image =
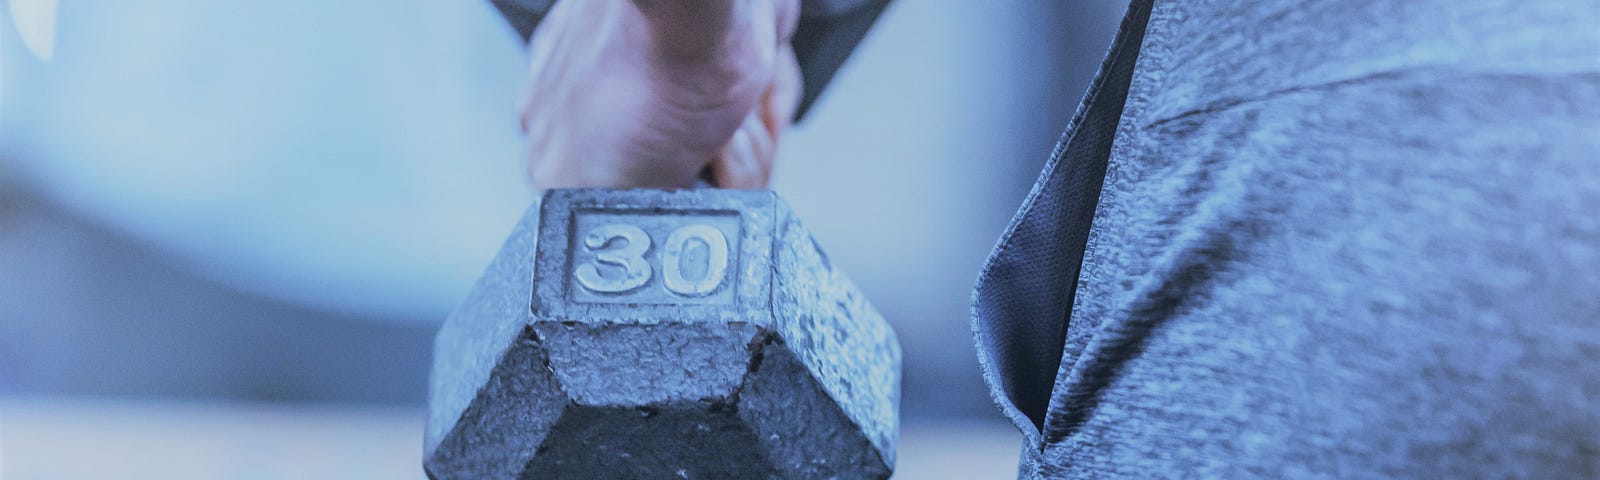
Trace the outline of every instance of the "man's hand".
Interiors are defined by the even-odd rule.
[[[522,110],[522,124],[528,139],[527,171],[536,188],[575,187],[640,187],[677,188],[693,186],[701,171],[709,166],[718,187],[756,189],[767,187],[779,135],[789,125],[801,93],[799,69],[789,42],[799,17],[799,0],[558,0],[530,40],[532,78]]]

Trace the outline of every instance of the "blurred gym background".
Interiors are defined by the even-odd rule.
[[[420,478],[421,424],[433,332],[482,269],[533,197],[522,176],[515,105],[526,71],[521,45],[486,0],[286,0],[273,2],[0,0],[0,226],[0,478]],[[999,478],[1013,475],[1019,437],[994,411],[975,363],[968,317],[971,286],[982,261],[1030,186],[1095,71],[1125,6],[1120,0],[899,0],[888,9],[802,125],[784,139],[775,186],[896,328],[906,353],[900,478]]]

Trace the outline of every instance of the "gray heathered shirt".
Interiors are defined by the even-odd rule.
[[[1131,477],[1288,478],[1600,478],[1600,2],[1590,0],[1138,1],[1070,130],[987,265],[973,302],[980,355],[997,402],[1024,432],[1023,478]]]

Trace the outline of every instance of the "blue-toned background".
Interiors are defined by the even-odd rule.
[[[533,196],[522,175],[515,105],[526,70],[519,42],[485,0],[223,2],[207,0],[61,1],[50,26],[48,58],[24,46],[18,6],[55,1],[0,1],[0,93],[0,436],[0,451],[46,452],[52,440],[172,437],[238,439],[228,422],[272,430],[288,424],[343,426],[407,446],[423,398],[433,330],[463,294]],[[902,0],[891,6],[798,130],[784,139],[775,188],[798,210],[840,267],[851,274],[898,331],[906,352],[905,421],[931,452],[952,448],[982,457],[968,467],[1008,469],[1017,448],[984,392],[970,344],[968,307],[973,276],[1060,133],[1113,33],[1122,2]],[[901,468],[907,478],[963,457],[915,453],[909,437]],[[0,473],[51,471],[50,455],[5,455]],[[183,421],[140,423],[152,418],[205,418],[198,430],[160,430]],[[100,422],[67,421],[85,416],[107,416]]]

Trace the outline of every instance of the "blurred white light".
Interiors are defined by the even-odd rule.
[[[55,34],[57,4],[57,0],[8,0],[9,10],[19,35],[29,51],[47,61],[52,57]]]

